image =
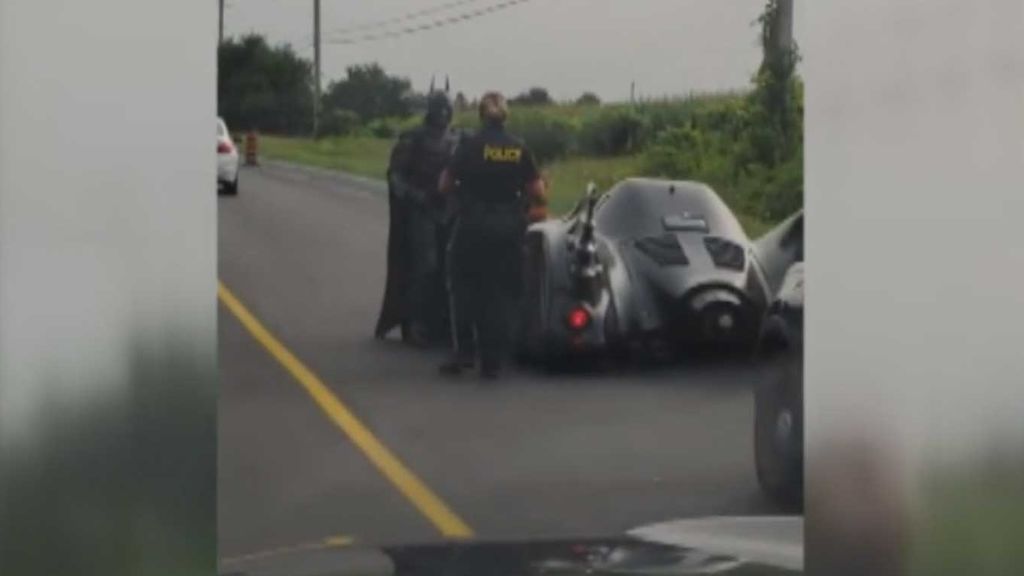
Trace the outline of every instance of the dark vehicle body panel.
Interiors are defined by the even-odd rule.
[[[753,246],[733,213],[711,188],[699,182],[639,179],[625,179],[600,196],[593,207],[593,243],[600,269],[591,292],[581,291],[574,261],[579,254],[582,230],[588,221],[584,203],[564,218],[533,225],[527,231],[524,344],[549,355],[588,351],[600,351],[654,338],[685,344],[722,341],[732,344],[753,344],[771,294],[753,252]],[[735,324],[723,335],[704,325],[705,310],[720,309],[734,316]],[[567,312],[577,306],[585,306],[593,320],[586,330],[574,331],[564,321]],[[717,262],[712,254],[714,250],[724,251]]]
[[[778,504],[788,509],[803,509],[803,419],[804,301],[803,216],[801,212],[791,217],[757,241],[756,251],[772,287],[774,296],[763,323],[757,349],[757,357],[764,367],[765,377],[758,382],[755,391],[755,460],[759,483],[763,492]],[[789,414],[791,426],[789,434],[779,433],[778,422],[783,411]]]
[[[754,242],[754,254],[765,274],[765,278],[773,298],[777,295],[782,285],[783,278],[791,265],[803,261],[804,244],[803,239],[803,210],[793,214]]]

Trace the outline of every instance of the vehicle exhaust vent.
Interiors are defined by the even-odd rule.
[[[665,235],[647,237],[639,239],[635,243],[636,248],[645,254],[660,266],[685,266],[690,263],[675,235],[671,234],[663,234]]]
[[[739,271],[745,270],[746,261],[745,250],[739,245],[726,239],[715,237],[706,237],[704,241],[706,249],[714,263],[717,267]]]

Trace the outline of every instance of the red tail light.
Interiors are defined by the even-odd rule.
[[[570,311],[566,318],[566,321],[570,329],[577,331],[581,331],[589,325],[591,319],[590,314],[584,307],[576,307]]]
[[[218,141],[217,150],[218,154],[230,154],[233,150],[233,146],[229,141],[225,141],[221,140],[222,141]]]

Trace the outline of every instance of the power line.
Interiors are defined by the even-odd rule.
[[[338,45],[349,45],[384,39],[392,39],[414,34],[425,31],[442,28],[450,25],[464,22],[504,10],[532,0],[505,0],[495,4],[489,5],[479,9],[462,13],[414,26],[410,26],[397,30],[346,38],[331,38],[328,43]]]
[[[479,9],[436,20],[415,26],[411,26],[397,30],[372,34],[365,34],[360,36],[336,39],[337,38],[328,39],[327,43],[335,45],[351,45],[385,39],[393,39],[415,34],[426,31],[443,28],[451,25],[465,22],[511,8],[533,0],[505,0]]]
[[[416,19],[420,17],[444,11],[450,9],[480,2],[483,0],[453,0],[440,5],[389,18],[361,23],[332,30],[333,33],[342,34],[364,30],[370,30],[385,27],[389,25]]]
[[[313,35],[315,70],[315,95],[313,105],[314,110],[313,125],[313,132],[316,137],[319,133],[320,108],[321,90],[321,4],[320,0],[314,0],[314,28]]]

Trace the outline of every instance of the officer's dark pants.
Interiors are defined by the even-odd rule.
[[[498,369],[508,349],[512,316],[521,291],[522,242],[525,224],[521,210],[514,206],[480,206],[469,210],[460,217],[452,237],[450,252],[450,288],[453,302],[457,352],[464,359],[474,351],[473,333],[475,333],[482,367],[486,369]]]

